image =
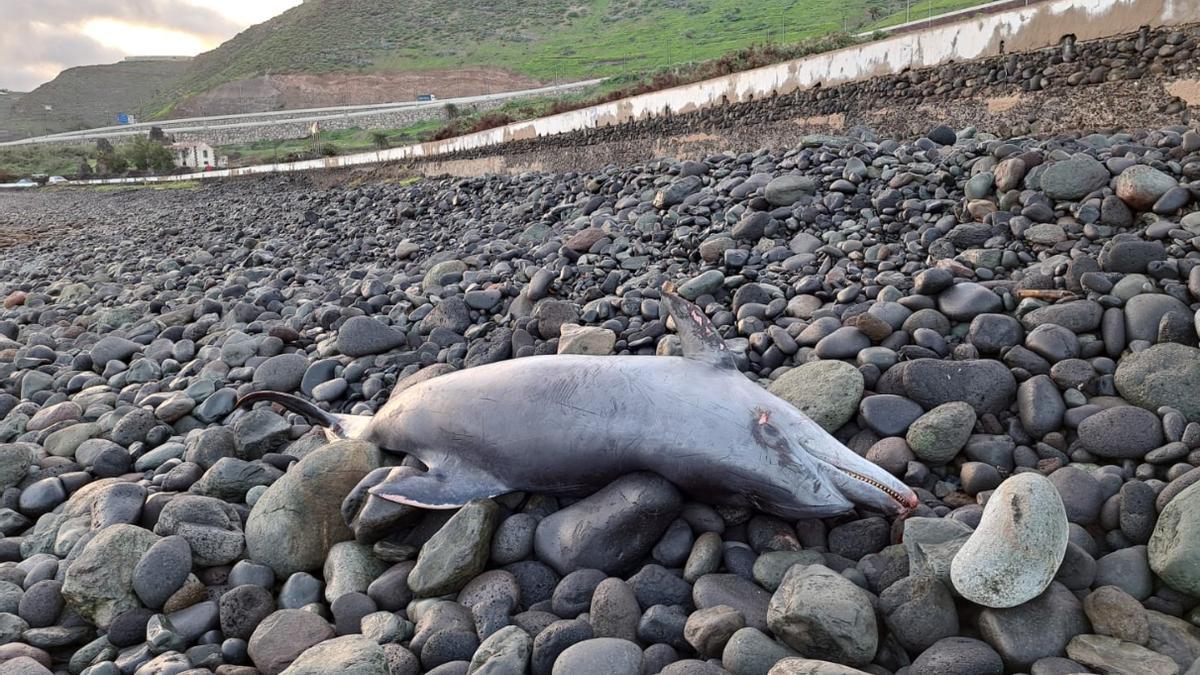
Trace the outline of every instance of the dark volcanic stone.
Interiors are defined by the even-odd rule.
[[[109,642],[120,649],[142,643],[146,640],[146,625],[150,618],[154,615],[153,611],[143,608],[136,608],[122,613],[116,617],[110,625],[107,635]]]
[[[997,354],[1004,349],[1021,343],[1024,338],[1024,330],[1019,321],[1013,317],[1002,314],[987,314],[978,314],[971,322],[967,338],[982,354],[991,355]]]
[[[1006,666],[1014,671],[1028,668],[1039,658],[1063,654],[1067,644],[1074,636],[1087,632],[1089,627],[1081,602],[1063,585],[1052,582],[1049,588],[1039,596],[1021,605],[1005,609],[984,608],[979,617],[979,627],[982,638],[1000,654]]]
[[[1101,188],[1109,182],[1111,175],[1105,166],[1089,155],[1077,154],[1069,159],[1049,164],[1041,174],[1040,182],[1042,189],[1048,197],[1055,200],[1076,201]]]
[[[889,586],[880,596],[879,608],[890,631],[906,650],[916,653],[931,647],[936,642],[954,637],[959,632],[959,619],[950,590],[934,576],[909,576]]]
[[[997,295],[985,287],[974,283],[968,282],[954,285],[941,293],[938,297],[938,309],[950,319],[958,321],[970,321],[977,315],[996,312],[1003,308],[1003,302]]]
[[[228,638],[249,639],[260,622],[275,611],[275,603],[270,591],[259,586],[246,584],[232,588],[220,597],[219,604],[221,632]]]
[[[1103,307],[1099,303],[1089,300],[1079,300],[1050,305],[1033,310],[1022,318],[1022,322],[1027,329],[1032,329],[1043,324],[1052,324],[1062,326],[1076,333],[1083,333],[1093,331],[1099,327],[1104,311]]]
[[[1078,430],[1080,441],[1088,451],[1100,457],[1113,458],[1139,458],[1163,444],[1163,436],[1161,422],[1155,414],[1147,410],[1133,406],[1117,406],[1090,416],[1080,424]]]
[[[641,473],[625,476],[580,502],[550,515],[540,522],[535,533],[534,545],[538,556],[562,574],[585,568],[597,569],[609,573],[624,572],[644,558],[679,513],[683,500],[675,487],[657,475]]]
[[[903,369],[902,382],[907,397],[919,403],[927,410],[952,401],[965,401],[975,409],[977,414],[996,413],[1006,410],[1016,391],[1016,383],[1010,371],[999,362],[987,360],[957,361],[943,361],[932,359],[918,359],[907,364]]]
[[[64,599],[62,593],[62,583],[54,580],[43,580],[30,585],[21,597],[17,614],[32,628],[43,628],[55,624],[64,607]]]
[[[554,664],[560,654],[572,645],[591,639],[594,635],[590,624],[581,619],[560,620],[551,624],[535,637],[531,654],[530,667],[533,675],[550,675]]]
[[[860,404],[859,411],[866,425],[883,436],[901,436],[915,420],[924,413],[924,409],[918,404],[904,397],[893,395],[875,395],[864,398]]]
[[[133,577],[133,588],[142,602],[148,607],[160,609],[170,596],[182,586],[192,569],[192,553],[187,541],[182,536],[175,535],[164,537],[149,548],[135,567]]]
[[[927,134],[927,138],[941,145],[954,145],[957,141],[957,136],[953,129],[948,126],[943,124],[935,127]]]
[[[1166,253],[1162,243],[1157,241],[1146,241],[1134,238],[1122,238],[1111,241],[1102,249],[1099,260],[1102,269],[1107,272],[1119,272],[1123,273],[1144,272],[1151,262],[1165,259]]]
[[[910,669],[910,673],[925,675],[1004,675],[1004,664],[999,654],[984,642],[969,637],[948,637],[937,641],[917,657]]]
[[[360,316],[347,320],[339,330],[337,340],[338,349],[341,353],[354,357],[383,353],[406,343],[406,335],[370,317]]]
[[[748,626],[765,631],[767,606],[772,596],[754,583],[736,575],[726,574],[710,574],[699,578],[693,588],[693,600],[696,608],[706,608],[727,605],[741,612]]]

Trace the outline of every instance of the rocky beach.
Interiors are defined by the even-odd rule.
[[[216,182],[195,189],[49,190],[0,196],[0,675],[618,674],[623,675],[1031,675],[1200,673],[1200,486],[1200,133],[1185,126],[1126,133],[995,136],[982,129],[930,125],[921,135],[893,138],[857,126],[843,135],[797,135],[782,148],[564,172],[414,180],[274,178]],[[631,474],[579,500],[516,492],[442,511],[381,505],[355,486],[378,469],[420,463],[358,439],[331,441],[301,416],[267,404],[235,410],[238,397],[261,390],[293,393],[330,412],[371,416],[399,391],[447,373],[539,354],[678,356],[682,345],[659,300],[668,283],[712,320],[745,376],[796,407],[850,448],[913,488],[921,504],[904,519],[861,509],[837,518],[797,520],[705,503],[654,474]]]

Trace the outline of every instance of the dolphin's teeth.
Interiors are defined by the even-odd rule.
[[[903,505],[905,501],[900,493],[886,485],[859,473],[838,467],[842,472],[852,477],[876,488],[883,492],[892,498],[897,502]]]

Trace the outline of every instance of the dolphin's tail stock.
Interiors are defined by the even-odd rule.
[[[277,404],[290,411],[302,416],[313,425],[323,427],[330,440],[362,438],[370,418],[362,416],[334,414],[323,410],[311,403],[291,394],[271,391],[261,391],[248,394],[239,399],[236,404],[237,408],[247,407],[262,401],[267,401]]]

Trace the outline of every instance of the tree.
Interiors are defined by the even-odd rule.
[[[138,136],[122,150],[124,156],[128,162],[140,170],[158,172],[168,171],[174,167],[174,159],[172,153],[162,145],[147,137]]]
[[[157,126],[152,126],[149,131],[149,139],[162,144],[166,142],[166,135],[162,128]]]
[[[375,147],[380,150],[387,149],[389,146],[389,138],[386,133],[377,131],[371,133],[372,140]]]
[[[122,173],[127,169],[128,164],[124,158],[118,154],[113,146],[107,139],[102,138],[97,140],[95,155],[97,162],[97,173],[104,174],[117,174]]]
[[[888,9],[886,0],[867,0],[866,5],[866,11],[871,20],[878,20],[887,14]]]

